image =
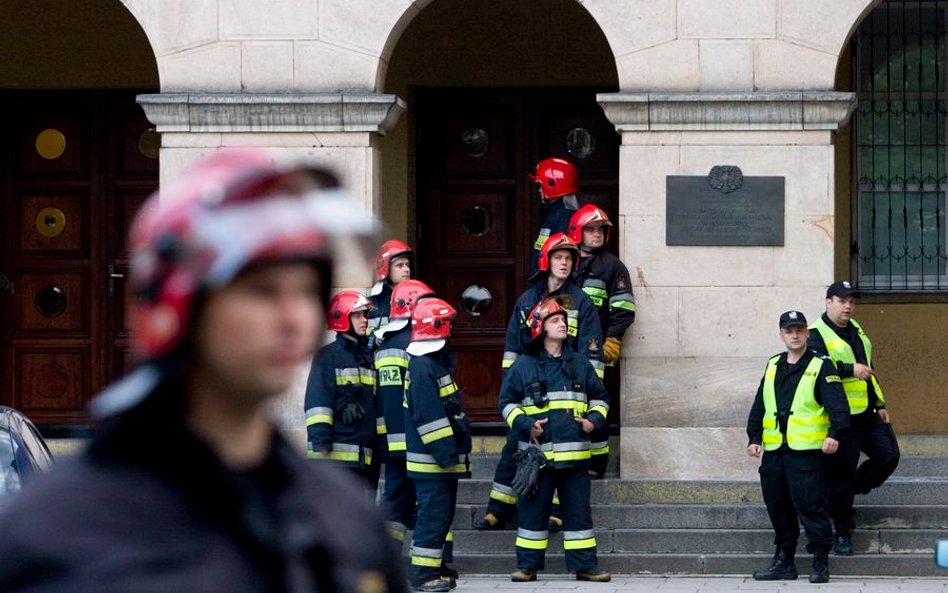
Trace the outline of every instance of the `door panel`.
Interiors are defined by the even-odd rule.
[[[39,424],[85,424],[85,409],[91,397],[126,368],[125,289],[111,274],[120,274],[127,266],[124,237],[134,212],[157,186],[158,170],[156,153],[140,151],[140,138],[149,125],[130,92],[7,92],[1,97],[17,118],[5,126],[0,143],[3,177],[0,198],[0,270],[13,281],[13,294],[0,296],[4,303],[0,310],[0,403],[17,407]]]
[[[542,221],[541,204],[527,175],[538,160],[551,156],[567,157],[579,168],[581,202],[594,201],[613,215],[617,214],[619,138],[595,101],[594,90],[510,89],[418,89],[418,128],[419,198],[417,206],[419,233],[417,238],[419,275],[460,312],[452,330],[451,348],[458,356],[455,378],[465,394],[465,406],[470,416],[478,422],[500,422],[496,404],[501,384],[501,363],[507,324],[517,297],[525,290],[528,261],[533,241]],[[590,153],[580,158],[569,151],[581,148]],[[617,247],[615,232],[611,245]]]

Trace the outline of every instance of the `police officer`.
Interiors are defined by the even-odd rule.
[[[369,290],[369,298],[375,306],[369,313],[369,321],[367,333],[371,351],[376,348],[374,332],[388,323],[389,310],[392,290],[398,284],[412,277],[414,253],[410,246],[404,242],[396,239],[392,239],[383,243],[377,254],[374,273],[376,282]]]
[[[872,343],[862,328],[852,317],[859,292],[847,281],[839,281],[829,286],[826,293],[825,312],[810,328],[809,348],[822,355],[828,355],[836,364],[848,402],[851,415],[850,428],[842,438],[839,454],[827,460],[827,474],[829,498],[829,510],[835,526],[834,552],[838,555],[850,555],[854,553],[851,537],[854,526],[854,494],[865,494],[884,483],[897,467],[900,457],[897,441],[891,426],[884,396],[872,366]],[[860,450],[866,454],[867,460],[859,464]]]
[[[450,334],[451,322],[457,311],[442,299],[431,297],[417,302],[412,311],[411,340],[407,348],[410,357],[405,417],[407,451],[406,458],[407,473],[414,485],[418,501],[416,522],[411,545],[411,581],[418,591],[449,591],[457,582],[443,576],[443,550],[455,512],[459,479],[470,475],[469,455],[471,448],[470,423],[464,412],[459,391],[452,375],[455,360],[444,349]]]
[[[604,211],[593,204],[587,204],[574,213],[569,222],[568,237],[579,245],[580,259],[579,267],[574,274],[574,279],[597,309],[604,339],[602,348],[603,360],[607,366],[614,367],[620,357],[623,335],[634,321],[636,309],[629,274],[625,265],[613,254],[605,248],[609,240],[609,232],[612,225]],[[609,448],[608,424],[604,429],[593,432],[590,468],[591,478],[603,477],[608,464]]]
[[[377,486],[378,474],[371,471],[377,430],[384,430],[384,420],[375,403],[376,374],[366,341],[367,312],[374,306],[365,296],[355,290],[343,290],[330,299],[326,328],[337,333],[335,341],[321,348],[312,364],[306,385],[305,404],[307,435],[307,456],[312,459],[332,459],[345,466],[364,479],[374,491]]]
[[[829,359],[817,356],[806,348],[808,332],[804,315],[798,311],[786,311],[779,318],[780,335],[788,351],[770,358],[748,417],[747,428],[749,456],[762,457],[759,471],[763,496],[775,534],[776,553],[769,567],[752,573],[755,580],[795,580],[798,575],[794,560],[799,534],[798,515],[807,536],[807,551],[813,554],[812,569],[809,578],[810,583],[824,583],[829,580],[828,553],[833,541],[832,529],[826,507],[822,467],[824,454],[831,455],[837,452],[840,434],[848,425],[848,412],[839,376]]]
[[[533,246],[533,251],[530,261],[530,271],[531,283],[537,270],[538,259],[543,246],[550,237],[557,233],[565,233],[571,216],[578,208],[578,172],[570,162],[561,158],[548,158],[539,162],[530,177],[537,185],[543,208],[544,221]]]
[[[570,303],[566,306],[568,327],[568,346],[588,358],[600,379],[604,370],[601,355],[602,336],[600,323],[593,304],[574,281],[572,275],[577,263],[579,252],[577,245],[561,232],[549,238],[542,249],[536,279],[546,279],[534,283],[518,299],[508,325],[503,364],[505,374],[525,349],[531,340],[529,329],[526,325],[529,312],[546,297],[557,297]],[[501,529],[513,515],[516,508],[517,498],[511,487],[516,468],[513,457],[516,452],[516,434],[509,433],[496,470],[485,516],[474,521],[474,527],[481,530]],[[553,522],[558,523],[560,518],[554,515]]]
[[[531,310],[526,321],[531,339],[530,347],[513,365],[505,376],[499,398],[500,412],[516,437],[518,450],[537,445],[543,452],[548,463],[538,471],[535,495],[520,497],[516,546],[518,570],[512,574],[511,580],[517,582],[535,581],[538,571],[544,568],[545,551],[548,544],[548,520],[555,490],[560,494],[564,533],[564,546],[567,569],[576,573],[577,580],[607,582],[612,576],[598,567],[590,504],[590,480],[587,470],[590,457],[590,432],[605,425],[608,412],[609,396],[591,363],[566,345],[568,337],[567,311],[554,297],[544,299]]]

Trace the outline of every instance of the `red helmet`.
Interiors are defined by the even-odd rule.
[[[557,297],[547,297],[535,306],[530,312],[526,320],[526,324],[530,333],[531,339],[535,340],[541,337],[543,333],[543,326],[546,319],[552,315],[559,314],[567,315],[567,310]]]
[[[350,314],[361,311],[366,311],[375,307],[373,303],[364,295],[354,290],[345,290],[336,294],[330,299],[327,318],[327,329],[338,332],[348,332],[351,326]]]
[[[375,272],[375,282],[383,281],[388,277],[391,263],[396,258],[405,256],[411,258],[413,257],[413,249],[406,243],[396,239],[385,241],[380,248],[376,257]]]
[[[537,164],[535,174],[529,175],[531,179],[540,185],[541,196],[548,201],[568,194],[578,193],[578,173],[576,169],[569,161],[559,158],[549,158],[541,161]]]
[[[587,204],[575,212],[570,219],[568,226],[568,238],[578,245],[582,245],[582,233],[584,227],[594,225],[603,227],[612,227],[612,224],[605,212],[594,204]],[[608,242],[609,236],[608,228],[605,231],[605,241]]]
[[[427,298],[417,303],[411,313],[411,342],[448,339],[450,333],[451,320],[456,316],[457,311],[445,301],[437,297]]]
[[[579,256],[579,250],[577,244],[570,239],[565,233],[557,233],[549,237],[549,238],[544,244],[538,257],[538,272],[531,278],[537,278],[542,272],[549,272],[550,268],[550,257],[554,251],[567,250],[571,252],[573,264],[573,271],[577,268]]]
[[[222,151],[198,165],[151,197],[141,208],[130,233],[131,264],[130,285],[138,299],[133,315],[133,341],[140,356],[146,360],[158,359],[173,351],[187,332],[195,299],[203,291],[224,285],[252,262],[274,259],[299,258],[316,261],[324,266],[324,303],[328,301],[332,257],[336,251],[330,243],[345,236],[370,235],[372,222],[338,189],[334,177],[324,171],[298,166],[275,165],[266,153],[246,150]]]
[[[411,319],[412,311],[419,299],[435,295],[435,293],[429,286],[420,280],[411,279],[402,282],[395,286],[392,291],[389,320],[402,319]]]

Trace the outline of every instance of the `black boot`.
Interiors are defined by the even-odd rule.
[[[839,556],[850,556],[854,555],[854,547],[852,543],[851,534],[849,533],[837,533],[833,546],[834,553]]]
[[[809,578],[809,583],[825,583],[829,581],[828,556],[829,549],[821,548],[813,551],[812,569]]]
[[[762,581],[779,580],[797,580],[798,574],[794,561],[794,556],[791,552],[782,549],[778,549],[770,565],[765,569],[754,572],[752,576],[754,580]]]

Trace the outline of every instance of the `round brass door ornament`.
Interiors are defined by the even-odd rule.
[[[140,133],[138,144],[138,149],[140,153],[147,158],[154,159],[158,158],[161,145],[161,135],[153,128],[149,128]]]
[[[45,207],[38,212],[35,219],[35,226],[38,232],[43,236],[49,238],[57,237],[64,231],[66,224],[66,217],[62,210],[54,207]]]
[[[64,153],[66,146],[66,139],[62,132],[51,128],[47,128],[40,132],[37,136],[35,143],[36,150],[41,157],[48,160],[54,160],[60,157]]]

